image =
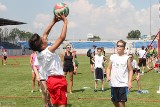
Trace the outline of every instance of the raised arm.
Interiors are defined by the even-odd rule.
[[[66,17],[63,15],[59,15],[59,17],[63,22],[64,23],[63,26],[62,31],[60,35],[56,41],[55,40],[54,45],[53,45],[48,49],[52,52],[54,52],[61,44],[64,40],[65,40],[67,31],[67,26],[68,22]]]
[[[58,19],[56,15],[52,21],[45,30],[43,34],[43,38],[46,40],[52,28],[57,21],[58,23]]]

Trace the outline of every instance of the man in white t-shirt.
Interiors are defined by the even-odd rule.
[[[136,77],[138,89],[137,92],[140,93],[141,93],[141,89],[140,80],[140,69],[138,65],[136,60],[134,59],[133,54],[129,54],[129,58],[130,58],[133,69],[133,73],[135,74],[136,72]]]
[[[144,75],[144,73],[146,65],[146,51],[144,50],[144,46],[142,46],[142,51],[141,49],[138,53],[139,57],[139,64],[138,64],[141,68],[142,66],[142,75]]]
[[[127,56],[124,51],[125,51],[126,42],[122,40],[119,40],[117,43],[117,54],[114,54],[110,56],[110,61],[107,68],[106,73],[107,71],[107,79],[108,83],[110,80],[111,90],[111,97],[112,101],[115,106],[116,107],[125,107],[125,103],[127,100],[127,96],[128,90],[130,90],[132,86],[132,81],[133,71],[131,63],[131,59],[130,61],[128,54]]]
[[[43,37],[41,37],[37,34],[36,33],[30,38],[29,43],[30,48],[34,51],[38,51],[40,53],[37,53],[37,57],[39,65],[40,72],[44,72],[41,74],[43,75],[44,73],[44,80],[46,75],[46,82],[47,88],[51,98],[52,102],[53,105],[57,107],[66,107],[67,103],[67,82],[65,77],[64,76],[63,68],[62,65],[61,60],[59,56],[55,51],[61,44],[65,39],[66,38],[67,28],[68,23],[67,18],[63,15],[58,14],[58,17],[56,14],[52,21],[46,29],[43,35]],[[61,20],[63,21],[63,25],[62,30],[60,35],[57,39],[52,46],[48,46],[47,38],[50,31],[55,24],[55,23],[59,21]],[[37,78],[43,79],[38,73],[36,74]],[[45,107],[48,107],[48,105],[45,105]]]

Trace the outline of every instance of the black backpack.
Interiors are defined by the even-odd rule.
[[[87,56],[90,57],[91,57],[91,50],[90,48],[87,52]]]

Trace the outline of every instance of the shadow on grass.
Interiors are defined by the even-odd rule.
[[[79,74],[83,74],[81,73],[76,73]]]
[[[110,88],[106,88],[105,87],[104,92],[106,91],[110,91]],[[96,91],[103,91],[100,89],[98,90]]]
[[[78,90],[74,90],[71,92],[75,93],[80,92],[84,92],[86,90],[84,89],[80,89]]]
[[[72,107],[72,104],[67,104],[67,107]]]
[[[137,92],[137,90],[131,90],[128,92]]]

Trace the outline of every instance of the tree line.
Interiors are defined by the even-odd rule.
[[[0,28],[0,42],[11,42],[15,44],[17,41],[28,41],[29,39],[33,34],[33,33],[26,31],[28,32],[24,31],[23,31],[17,28],[14,28],[10,30],[7,28],[3,28],[5,29]]]

